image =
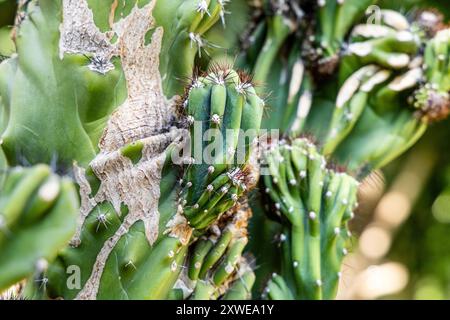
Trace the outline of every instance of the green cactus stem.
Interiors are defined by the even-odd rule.
[[[342,83],[338,91],[332,116],[323,139],[323,154],[332,155],[341,163],[345,163],[351,170],[361,170],[362,175],[369,169],[382,167],[400,155],[417,141],[423,134],[427,126],[424,121],[420,121],[408,105],[407,97],[413,94],[425,77],[422,69],[422,58],[419,54],[419,49],[422,44],[420,33],[405,17],[398,13],[387,10],[381,10],[380,25],[363,24],[355,26],[350,35],[349,44],[341,63],[339,78]],[[350,157],[349,150],[353,150]]]
[[[349,250],[349,235],[347,223],[353,216],[353,211],[357,205],[357,195],[358,183],[354,178],[347,174],[328,169],[325,159],[318,151],[315,145],[303,137],[287,142],[283,142],[279,145],[274,145],[267,150],[265,157],[269,167],[270,174],[264,177],[265,191],[271,200],[272,209],[283,225],[283,230],[280,238],[282,254],[282,267],[279,273],[272,277],[265,292],[269,298],[298,299],[331,299],[335,296],[340,275],[342,260]]]
[[[346,37],[352,26],[362,18],[365,12],[370,6],[375,4],[378,0],[317,0],[317,28],[312,36],[307,40],[312,40],[312,46],[308,54],[317,66],[318,72],[322,74],[332,74],[336,68],[339,62],[339,56]]]
[[[196,56],[208,55],[210,50],[214,49],[215,45],[206,39],[205,33],[213,27],[219,20],[225,27],[225,20],[226,6],[229,0],[177,0],[173,1],[158,1],[155,8],[154,13],[157,22],[166,30],[170,31],[165,38],[163,42],[161,58],[161,73],[164,80],[164,91],[169,98],[183,91],[185,80],[191,77]]]
[[[76,221],[79,205],[77,194],[74,184],[67,178],[62,178],[51,172],[50,168],[45,165],[37,165],[29,168],[15,167],[7,170],[4,184],[1,189],[0,200],[0,291],[26,278],[36,272],[41,272],[47,269],[48,265],[55,259],[60,250],[65,247],[75,231]]]
[[[61,61],[59,46],[59,28],[61,19],[62,1],[53,1],[43,0],[30,2],[25,11],[26,16],[16,28],[15,41],[18,55],[3,62],[0,66],[0,90],[4,107],[0,128],[2,132],[2,147],[10,164],[37,163],[50,163],[52,159],[57,159],[58,165],[66,169],[75,160],[85,164],[94,157],[97,151],[95,146],[109,115],[124,97],[125,88],[119,61],[112,61],[115,69],[103,75],[91,71],[88,67],[90,60],[81,55],[70,55]],[[29,112],[31,105],[33,112]]]
[[[206,234],[198,239],[191,245],[189,257],[186,263],[186,269],[185,273],[178,281],[175,286],[175,291],[179,291],[184,298],[195,300],[224,299],[226,300],[241,299],[247,299],[251,297],[251,289],[255,278],[252,270],[247,260],[243,255],[243,251],[248,241],[247,230],[247,224],[251,214],[251,210],[244,205],[238,204],[224,214],[210,229],[209,234]]]
[[[208,75],[200,77],[194,79],[189,89],[189,94],[185,104],[187,112],[187,122],[190,127],[191,137],[198,135],[203,136],[210,134],[209,140],[216,136],[215,141],[220,142],[209,155],[203,152],[209,143],[192,139],[191,146],[194,156],[182,179],[182,190],[183,211],[191,226],[196,229],[201,230],[210,225],[221,213],[226,211],[234,205],[243,193],[255,184],[252,166],[249,162],[249,158],[255,148],[255,139],[258,137],[264,103],[256,94],[254,87],[246,75],[221,66],[215,66]],[[202,160],[204,156],[208,157]]]

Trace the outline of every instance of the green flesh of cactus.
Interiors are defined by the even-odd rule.
[[[75,223],[79,206],[76,189],[73,183],[68,178],[61,178],[51,172],[50,167],[43,165],[37,165],[30,168],[15,167],[1,174],[5,175],[0,200],[0,290],[6,289],[13,284],[37,272],[44,272],[48,265],[67,244],[75,230]]]
[[[82,56],[69,56],[62,60],[59,56],[59,27],[61,16],[61,1],[43,1],[38,4],[34,2],[30,5],[27,18],[23,21],[17,35],[16,43],[18,56],[2,63],[0,74],[9,82],[1,82],[0,89],[2,93],[5,115],[2,120],[7,123],[2,136],[2,147],[10,163],[48,163],[55,158],[62,165],[71,165],[73,160],[86,164],[96,155],[98,138],[107,120],[107,116],[113,111],[124,97],[124,85],[122,73],[117,69],[105,75],[95,73],[86,68],[90,61]]]
[[[35,64],[25,65],[30,60],[14,58],[2,64],[5,84],[2,88],[2,110],[8,117],[2,117],[4,130],[2,146],[10,163],[23,162],[47,162],[56,157],[59,165],[67,167],[73,160],[88,168],[76,174],[82,196],[82,209],[87,199],[93,197],[104,187],[104,181],[94,172],[95,166],[88,163],[97,161],[106,147],[102,139],[109,139],[104,129],[111,114],[126,98],[126,74],[121,71],[120,59],[116,58],[104,73],[100,71],[109,63],[71,53],[60,59],[58,50],[59,40],[58,32],[63,8],[62,3],[42,0],[28,6],[28,20],[22,22],[17,42],[19,57],[41,52],[42,65]],[[144,157],[150,137],[134,141],[120,147],[113,156],[130,161],[134,167],[153,160],[156,166],[163,166],[158,188],[161,195],[158,208],[159,216],[157,237],[149,243],[148,221],[136,219],[129,225],[130,210],[123,202],[119,209],[107,201],[100,201],[81,219],[72,248],[67,247],[41,276],[48,280],[48,285],[28,291],[36,297],[92,298],[151,299],[167,297],[179,274],[188,249],[192,231],[187,220],[181,227],[175,218],[186,219],[178,213],[183,199],[178,178],[182,174],[189,176],[198,168],[182,169],[169,161],[175,146],[169,142],[182,130],[172,133],[163,133],[152,140],[169,146],[157,160]],[[181,90],[179,78],[191,76],[195,54],[204,49],[201,37],[223,14],[223,1],[206,1],[208,8],[198,8],[198,1],[184,1],[175,18],[164,3],[159,0],[153,15],[169,30],[162,41],[161,62],[160,67],[165,79],[164,85],[169,96]],[[262,101],[254,95],[252,85],[233,77],[222,84],[226,101],[221,111],[225,121],[224,129],[235,129],[238,138],[240,129],[258,129],[260,120],[254,113],[262,115]],[[216,160],[217,172],[225,176],[224,183],[239,183],[240,190],[231,188],[230,193],[222,192],[215,203],[216,207],[206,223],[202,220],[202,228],[206,230],[219,216],[237,202],[236,195],[241,196],[245,190],[244,171],[236,176],[227,171],[234,163],[222,165]],[[115,7],[112,2],[102,7],[91,1],[89,5],[101,31],[106,31],[120,19],[133,14],[134,4]],[[41,117],[26,117],[31,113],[24,112],[27,96],[14,94],[14,88],[45,84],[56,93],[47,100],[33,103],[42,107]],[[51,110],[53,119],[79,119],[78,127],[63,127],[59,125],[42,126],[42,121],[50,117],[44,114]],[[178,66],[166,60],[165,50],[172,52],[183,50],[185,59]],[[68,271],[73,266],[79,267],[80,280],[75,280],[71,286]],[[44,88],[28,89],[30,99],[37,96],[45,98]],[[46,148],[33,144],[21,145],[19,141],[25,141],[34,135]],[[189,97],[189,109],[201,114],[204,104],[195,107],[195,98]],[[105,20],[105,7],[116,11],[113,19]],[[38,79],[46,76],[46,65],[51,76],[56,76],[53,83]],[[138,4],[140,10],[152,4],[150,0]],[[99,258],[110,242],[112,247],[105,257]],[[207,110],[220,107],[214,98]],[[39,45],[30,39],[36,35],[41,39]],[[251,286],[251,277],[247,273],[242,275]],[[248,153],[240,165],[247,167]],[[5,83],[14,75],[14,86]],[[69,141],[77,141],[77,148],[71,147]],[[80,293],[80,286],[87,284],[87,288]],[[237,76],[236,72],[229,70],[222,71]],[[87,281],[95,273],[100,273],[98,277]],[[49,131],[64,128],[64,133]],[[32,83],[27,77],[38,77]],[[63,5],[74,6],[69,0]],[[233,259],[240,254],[234,250]],[[63,91],[65,83],[69,91]],[[70,138],[64,138],[67,133],[71,134]],[[236,141],[230,146],[238,147]],[[83,195],[83,188],[89,189]],[[107,157],[107,162],[115,163]],[[50,108],[54,104],[59,108]],[[125,225],[127,230],[122,234]],[[195,218],[195,212],[190,217]]]
[[[317,19],[319,22],[314,41],[315,40],[320,50],[317,53],[319,57],[319,68],[323,69],[326,73],[332,73],[337,61],[339,52],[346,36],[353,25],[361,19],[368,8],[378,2],[377,0],[365,0],[361,1],[355,0],[347,0],[345,1],[318,1],[318,6]]]
[[[164,298],[177,278],[181,265],[186,253],[187,247],[181,243],[179,239],[161,234],[157,242],[150,246],[145,235],[145,225],[141,222],[137,222],[119,240],[107,259],[102,274],[98,292],[94,298],[101,299],[151,299]],[[49,280],[48,293],[50,297],[63,297],[67,299],[74,299],[81,288],[68,287],[66,282],[70,280],[67,271],[71,265],[80,266],[81,286],[85,284],[92,272],[93,267],[99,253],[107,241],[117,233],[128,213],[126,206],[122,206],[123,210],[120,217],[111,205],[105,202],[96,206],[84,222],[79,247],[66,248],[58,257],[55,263],[50,266],[47,274]],[[169,162],[163,170],[163,177],[161,181],[161,194],[165,195],[159,199],[160,222],[160,230],[165,230],[165,226],[176,210],[177,171]]]
[[[356,206],[357,199],[356,195],[358,182],[352,177],[344,173],[340,173],[326,168],[326,162],[323,156],[319,154],[316,147],[306,139],[300,138],[269,149],[265,155],[271,175],[264,178],[265,191],[272,201],[272,209],[276,215],[280,217],[283,226],[280,241],[282,260],[282,266],[279,274],[274,274],[265,292],[270,299],[332,299],[336,294],[342,260],[348,251],[349,239],[347,222],[353,217],[353,211]]]
[[[269,93],[267,118],[263,120],[263,127],[280,129],[284,136],[297,137],[302,133],[314,136],[321,146],[319,152],[345,166],[360,177],[366,176],[374,169],[385,166],[410,148],[425,132],[427,125],[417,114],[408,101],[414,95],[423,102],[427,100],[428,95],[418,89],[423,81],[432,83],[430,75],[420,69],[429,64],[421,60],[421,48],[427,43],[425,59],[436,61],[431,53],[431,44],[421,36],[421,31],[400,13],[388,10],[374,12],[377,24],[363,23],[364,10],[377,1],[319,1],[316,13],[318,22],[313,37],[309,31],[308,16],[304,23],[294,9],[294,1],[283,7],[282,1],[268,1],[252,27],[251,35],[246,38],[244,44],[249,48],[238,58],[239,67],[252,69],[255,77],[265,84],[264,90]],[[256,232],[272,230],[262,237],[272,238],[276,228],[256,217],[254,221]],[[252,248],[259,257],[261,265],[277,265],[274,261],[266,261],[265,246],[254,244]],[[445,103],[436,103],[444,119],[447,109]],[[445,56],[445,44],[434,50]],[[298,293],[294,290],[285,297],[299,298]],[[262,280],[269,275],[267,270],[261,273]],[[446,70],[445,58],[441,63],[441,70]],[[265,50],[267,43],[274,43],[270,50]],[[299,2],[298,7],[305,10],[303,4]],[[292,278],[285,281],[291,286]],[[257,209],[262,205],[254,205]],[[323,296],[331,297],[329,293]]]

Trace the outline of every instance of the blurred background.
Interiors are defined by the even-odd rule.
[[[352,252],[344,263],[343,276],[338,298],[343,299],[450,299],[450,121],[448,120],[434,125],[418,143],[402,157],[381,171],[373,174],[362,184],[360,192],[360,208],[352,226],[353,232],[358,240],[354,243]],[[401,1],[383,0],[379,6],[388,7],[406,13],[418,8],[435,8],[445,15],[448,24],[450,16],[450,2],[446,0]]]
[[[355,239],[352,250],[344,264],[343,275],[338,298],[343,299],[450,299],[450,119],[434,125],[420,141],[417,145],[402,157],[381,171],[374,173],[362,183],[360,194],[360,208],[353,222],[352,228]],[[11,29],[14,22],[17,0],[0,0],[0,58],[11,55],[14,51],[14,45],[11,40]],[[448,23],[450,16],[450,0],[382,0],[379,5],[406,13],[421,7],[437,9],[445,15]]]

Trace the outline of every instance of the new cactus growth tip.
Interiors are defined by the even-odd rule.
[[[358,205],[358,181],[388,164],[412,147],[434,122],[446,119],[449,113],[449,29],[436,11],[419,11],[406,15],[379,6],[376,0],[253,0],[35,0],[18,2],[7,23],[0,14],[0,45],[7,43],[8,50],[0,48],[0,290],[7,293],[3,296],[36,299],[188,299],[192,300],[281,299],[333,299],[338,291],[344,258],[352,250],[350,222]]]

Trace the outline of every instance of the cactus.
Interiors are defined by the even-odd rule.
[[[17,167],[7,170],[0,199],[0,290],[5,289],[17,282],[36,273],[40,273],[46,270],[50,262],[54,260],[61,249],[65,247],[75,231],[75,224],[79,206],[77,194],[75,187],[71,180],[67,178],[61,178],[52,172],[48,166],[42,165],[37,165],[29,168]]]
[[[278,37],[278,57],[264,60],[263,43],[270,33],[271,12],[264,11],[262,21],[244,41],[244,48],[248,47],[241,61],[242,65],[253,68],[259,60],[271,71],[260,77],[274,97],[268,99],[271,111],[267,120],[263,121],[263,127],[280,129],[284,136],[293,139],[303,134],[311,135],[319,141],[318,148],[320,153],[345,167],[361,179],[374,169],[384,167],[412,146],[424,133],[428,126],[429,118],[437,119],[436,112],[446,117],[446,88],[441,88],[433,103],[427,102],[425,90],[429,91],[433,82],[426,59],[435,67],[437,52],[431,53],[431,44],[437,40],[429,40],[429,34],[420,22],[411,22],[401,14],[390,10],[380,10],[378,24],[358,24],[366,8],[376,1],[318,1],[315,11],[309,11],[306,4],[300,2],[296,17],[302,16],[294,31]],[[306,293],[301,281],[296,288],[292,276],[288,278],[275,274],[268,287],[268,298],[333,298],[335,291],[328,289],[315,295]],[[442,77],[446,70],[445,55],[445,31],[440,31],[440,38],[441,61],[439,71],[434,67],[436,79]],[[287,232],[259,219],[254,229],[259,229],[263,223],[270,232],[262,236],[267,240],[276,237],[277,233]],[[285,10],[275,10],[275,15],[281,15],[286,19],[293,16],[293,2],[288,6],[282,6]],[[272,265],[277,270],[276,261],[265,260],[267,255],[262,251],[256,255],[262,265]],[[431,104],[434,108],[429,116],[420,114]],[[268,276],[267,267],[258,277],[262,280]],[[264,239],[258,239],[252,250],[266,250],[256,244]],[[314,23],[310,16],[317,16],[317,27],[310,30]],[[283,1],[271,1],[271,8],[281,5]],[[261,204],[253,204],[254,209],[261,213]],[[278,169],[274,169],[271,175],[276,175]],[[284,183],[288,184],[287,177],[283,177]],[[291,44],[287,38],[298,42]],[[255,68],[253,73],[258,74],[259,69]],[[421,49],[427,47],[423,56]],[[261,48],[260,53],[254,48]]]
[[[247,235],[247,224],[252,211],[244,205],[239,204],[227,212],[210,228],[209,234],[204,235],[192,243],[184,274],[177,282],[173,294],[186,298],[197,300],[217,299],[232,300],[248,299],[251,295],[251,290],[255,277],[248,261],[242,254],[248,240]]]
[[[194,59],[200,47],[201,35],[218,20],[223,9],[223,1],[212,1],[211,6],[204,10],[197,7],[198,1],[180,1],[172,3],[180,8],[179,2],[183,2],[183,8],[178,9],[182,16],[169,17],[173,12],[163,6],[169,2],[158,1],[158,6],[153,10],[156,1],[143,1],[145,8],[130,14],[137,1],[127,1],[125,5],[114,6],[111,0],[109,6],[99,5],[99,1],[30,1],[22,12],[23,18],[16,30],[16,43],[18,56],[5,62],[0,73],[9,79],[14,79],[14,84],[3,87],[5,97],[10,97],[5,103],[5,109],[11,111],[2,120],[7,122],[2,138],[4,151],[10,163],[47,163],[56,158],[59,165],[66,168],[71,166],[73,159],[85,166],[95,157],[100,136],[110,116],[126,98],[127,94],[124,60],[126,41],[142,41],[126,33],[126,28],[137,28],[137,22],[130,18],[140,16],[143,22],[149,11],[163,16],[154,19],[176,24],[187,36],[176,41],[172,38],[181,35],[180,29],[162,35],[162,27],[153,20],[148,20],[141,28],[154,29],[154,46],[161,46],[162,68],[175,70],[163,70],[168,98],[174,95],[173,87],[182,88],[184,79],[192,74]],[[165,61],[171,51],[187,58],[178,66],[173,63],[176,59]],[[79,32],[85,32],[84,38],[97,37],[101,43],[78,42],[77,37],[83,36]],[[69,124],[61,127],[59,119],[76,119]],[[135,25],[124,25],[118,23],[123,16],[128,16],[128,22]],[[65,11],[66,15],[61,38],[59,32],[59,27]],[[87,30],[71,29],[82,23],[87,23]],[[26,111],[32,103],[38,117]],[[116,13],[110,23],[105,17],[109,17],[110,10]],[[174,51],[173,45],[181,47],[183,51]],[[34,63],[37,56],[42,62],[38,65]],[[98,28],[91,16],[97,17]],[[78,12],[73,16],[67,15],[70,11]],[[195,37],[189,38],[189,33],[195,33]],[[123,40],[116,43],[117,37]],[[106,29],[103,33],[99,28]],[[109,32],[113,27],[114,33]],[[133,49],[129,43],[129,50]]]
[[[66,166],[71,165],[74,159],[84,164],[94,157],[96,153],[95,143],[108,116],[116,106],[117,100],[122,100],[124,88],[120,70],[114,70],[104,75],[94,73],[86,67],[91,61],[83,56],[71,56],[61,60],[59,54],[59,26],[61,15],[61,2],[42,1],[38,3],[32,1],[23,13],[24,17],[16,31],[17,56],[2,62],[0,73],[9,81],[1,86],[4,108],[7,112],[2,122],[7,122],[2,137],[2,147],[10,164],[47,163],[56,158],[59,164]],[[75,119],[66,125],[61,126],[61,119]],[[33,105],[34,113],[28,112],[30,105]],[[35,60],[39,59],[40,63],[36,65]],[[113,92],[110,88],[117,88]]]
[[[423,60],[421,49],[424,45],[430,46],[424,27],[419,23],[411,22],[401,14],[391,10],[378,10],[376,24],[358,24],[366,8],[377,1],[318,1],[314,11],[304,3],[291,2],[285,6],[282,1],[270,1],[256,16],[253,31],[244,41],[244,48],[248,48],[241,56],[239,64],[253,70],[256,79],[266,84],[265,90],[275,96],[268,98],[269,106],[273,111],[263,123],[263,128],[278,129],[285,135],[295,137],[304,132],[315,136],[323,145],[323,155],[335,157],[337,161],[346,165],[352,170],[359,170],[363,175],[390,162],[412,146],[423,134],[427,126],[419,111],[415,113],[408,100],[414,99],[425,100],[423,90],[412,93],[420,87],[422,82],[431,82],[430,76],[424,75],[421,68],[428,65]],[[439,104],[445,118],[445,89],[443,89]],[[317,17],[317,26],[311,34],[311,29],[311,17]],[[284,33],[272,31],[274,25],[284,26]],[[264,43],[275,43],[270,52],[264,49]],[[435,60],[428,49],[428,60]],[[384,139],[384,144],[375,143]]]
[[[268,148],[266,157],[271,175],[264,176],[265,191],[271,199],[271,214],[278,218],[283,226],[279,239],[282,261],[280,272],[274,274],[265,291],[268,298],[277,299],[329,299],[334,298],[341,273],[340,269],[343,257],[348,253],[349,247],[350,233],[347,223],[354,216],[353,211],[356,207],[358,183],[355,179],[346,173],[328,169],[325,158],[318,152],[317,147],[305,138],[300,138],[287,142],[281,142]]]
[[[347,79],[340,90],[336,103],[336,107],[330,124],[330,128],[324,143],[324,154],[333,154],[343,163],[347,163],[350,168],[354,170],[363,167],[372,169],[382,167],[401,154],[417,141],[426,129],[426,124],[421,121],[413,115],[413,111],[402,97],[406,92],[411,91],[412,85],[418,84],[421,69],[415,69],[393,78],[388,70],[380,68],[374,65],[368,65],[360,69]],[[357,150],[349,160],[347,153],[350,148]],[[376,86],[385,85],[377,90]],[[382,140],[382,144],[375,143]],[[373,140],[371,144],[366,143]]]
[[[335,70],[339,62],[339,57],[346,37],[351,27],[363,17],[365,12],[371,8],[378,0],[365,0],[361,1],[349,0],[340,0],[332,1],[318,0],[317,3],[318,8],[316,14],[318,23],[316,28],[308,40],[312,42],[312,47],[308,53],[319,73],[326,74],[332,74]]]
[[[164,79],[164,92],[170,97],[183,91],[184,83],[179,79],[185,79],[190,77],[194,68],[194,61],[197,56],[201,57],[209,54],[210,50],[214,49],[214,43],[209,42],[204,35],[208,31],[219,21],[224,25],[225,19],[226,6],[229,0],[205,0],[201,1],[193,0],[186,1],[182,0],[174,1],[158,1],[155,8],[154,12],[157,22],[161,21],[161,26],[166,30],[170,30],[170,34],[163,40],[160,71]],[[172,19],[173,15],[178,19]]]
[[[425,42],[421,38],[423,31],[415,24],[411,24],[399,13],[381,10],[382,17],[380,25],[358,25],[353,29],[347,55],[343,57],[339,75],[343,82],[337,95],[334,112],[324,142],[323,152],[327,155],[332,154],[340,161],[353,169],[364,167],[363,175],[375,168],[383,167],[408,149],[422,136],[431,120],[438,120],[446,117],[446,96],[445,79],[443,86],[435,97],[436,105],[427,106],[424,102],[425,90],[437,81],[432,79],[445,73],[446,68],[445,64],[431,71],[426,60],[430,61],[430,48],[435,41]],[[423,58],[419,53],[419,48],[424,45],[428,48]],[[440,39],[444,47],[448,44],[444,36]],[[349,149],[354,151],[349,159]],[[443,30],[439,34],[443,35],[447,32]],[[414,108],[421,109],[414,113]],[[376,143],[383,140],[382,144]],[[412,108],[410,101],[414,103]],[[421,71],[425,67],[425,72]]]
[[[0,232],[0,286],[2,290],[20,281],[24,297],[40,299],[237,299],[260,298],[260,288],[265,285],[264,297],[271,299],[333,299],[336,293],[343,259],[349,249],[350,233],[348,223],[357,205],[358,180],[393,161],[413,145],[432,123],[449,115],[449,31],[442,22],[432,26],[423,14],[406,16],[391,10],[375,11],[375,25],[363,19],[377,0],[329,0],[325,1],[247,0],[104,0],[33,0],[18,2],[15,26],[0,29],[0,43],[8,43],[0,49]],[[264,142],[259,128],[279,130],[281,137]],[[276,233],[278,241],[268,253],[267,244]],[[64,175],[73,177],[79,189],[74,186]],[[249,7],[254,15],[244,16]],[[10,31],[12,40],[4,40]],[[266,168],[269,174],[259,178]]]
[[[298,99],[297,94],[299,90],[293,85],[278,87],[282,73],[290,78],[294,78],[293,83],[298,83],[302,78],[303,64],[300,58],[300,46],[294,45],[288,58],[283,57],[282,50],[288,43],[298,41],[296,34],[301,30],[303,13],[299,5],[299,1],[262,1],[255,8],[253,20],[242,42],[243,49],[238,58],[238,66],[252,71],[255,83],[262,85],[257,89],[259,94],[271,94],[271,90],[277,88],[278,95],[274,98],[270,97],[268,100],[272,108],[280,111],[271,115],[270,119],[263,118],[263,128],[272,129],[279,129],[284,132],[288,125],[285,119],[287,114]],[[297,92],[292,92],[296,88]]]
[[[194,78],[180,107],[187,113],[181,121],[195,130],[192,118],[209,127],[219,128],[224,133],[231,129],[233,136],[222,148],[226,153],[217,152],[210,162],[197,164],[191,158],[181,157],[182,165],[176,168],[176,157],[183,143],[177,136],[186,133],[184,129],[174,127],[167,133],[134,141],[114,151],[107,151],[110,147],[106,142],[116,142],[107,138],[110,128],[106,130],[102,140],[106,143],[100,146],[104,151],[93,160],[87,170],[78,167],[74,173],[79,184],[82,203],[77,232],[72,240],[72,248],[66,248],[49,268],[47,289],[49,297],[59,297],[85,299],[162,299],[170,296],[180,274],[192,241],[206,232],[221,215],[233,207],[246,191],[255,184],[249,160],[253,144],[248,144],[242,159],[243,163],[238,162],[237,152],[245,141],[238,140],[242,129],[258,130],[260,119],[255,114],[262,114],[263,102],[254,94],[254,89],[245,76],[225,67],[216,67],[207,75]],[[249,278],[245,261],[238,261],[246,242],[246,237],[233,240],[223,267],[217,269],[212,290],[219,290],[237,263],[242,266],[236,276]],[[72,266],[80,266],[80,287],[65,286],[70,277],[66,272]],[[199,144],[203,152],[201,135],[191,134],[192,150]],[[241,220],[232,220],[222,231],[227,235]],[[135,192],[142,193],[143,200],[134,198]],[[160,155],[156,153],[157,147],[167,150]],[[197,288],[195,296],[202,296]],[[156,208],[158,195],[160,204]],[[148,174],[141,175],[142,170]]]
[[[184,214],[195,229],[202,230],[220,215],[235,204],[244,191],[256,183],[252,165],[247,166],[258,134],[264,103],[256,94],[249,78],[244,74],[239,74],[232,70],[218,66],[213,68],[213,72],[204,77],[196,78],[191,85],[187,102],[187,120],[190,125],[191,137],[208,135],[208,140],[216,136],[218,142],[221,134],[223,138],[209,159],[192,159],[193,164],[187,170],[183,182],[185,207]],[[195,153],[197,149],[203,150],[206,146],[206,142],[199,143],[192,139],[191,148],[195,157],[205,157],[204,153],[199,155]],[[195,124],[199,124],[202,128],[196,128]]]
[[[61,87],[54,86],[57,95],[73,96],[74,106],[90,107],[83,101],[77,101],[82,96],[101,97],[106,113],[96,109],[91,116],[92,123],[86,123],[79,129],[79,148],[70,148],[62,135],[47,132],[38,119],[20,118],[27,115],[13,99],[6,101],[5,109],[9,111],[2,145],[10,163],[49,161],[56,154],[58,163],[67,169],[69,161],[77,161],[74,173],[80,188],[81,212],[71,248],[66,248],[45,272],[46,283],[44,296],[60,296],[67,298],[162,298],[168,295],[180,272],[194,228],[198,237],[224,212],[236,204],[240,196],[253,184],[252,169],[247,166],[250,152],[247,147],[238,167],[233,166],[234,150],[238,146],[241,130],[258,129],[262,112],[263,102],[256,95],[248,78],[225,67],[193,80],[185,100],[179,103],[165,99],[159,71],[158,46],[166,47],[174,45],[184,47],[186,59],[181,65],[186,72],[200,48],[199,36],[223,15],[224,1],[201,2],[202,6],[196,1],[185,2],[178,27],[189,32],[187,38],[172,40],[180,35],[178,30],[162,40],[161,28],[154,32],[149,46],[141,45],[137,48],[133,46],[143,40],[148,28],[152,27],[152,12],[168,15],[168,8],[155,7],[155,0],[140,8],[120,7],[122,14],[128,11],[129,15],[114,24],[121,50],[118,58],[109,62],[108,58],[115,55],[107,35],[90,23],[84,32],[98,36],[104,42],[92,44],[75,42],[78,30],[70,28],[95,14],[100,20],[103,9],[95,6],[89,8],[86,2],[65,1],[53,3],[44,0],[30,4],[26,13],[37,22],[32,24],[26,20],[21,23],[17,39],[19,56],[26,56],[33,32],[39,34],[45,41],[40,43],[43,61],[55,61],[50,66],[76,80],[84,73],[81,86],[89,90],[78,97],[64,92]],[[186,132],[183,127],[193,116],[210,120],[213,127],[233,130],[233,137],[225,144],[226,162],[218,156],[206,169],[214,168],[207,179],[199,179],[198,172],[205,172],[205,166],[191,163],[190,157],[185,167],[174,167],[171,158],[181,145]],[[139,112],[145,111],[155,125],[144,132],[118,127],[119,120],[134,111],[139,122]],[[37,136],[47,145],[39,151],[22,149],[16,142],[25,140],[13,125]],[[80,267],[83,289],[67,285],[70,280],[66,272],[72,265]],[[116,112],[112,113],[117,106],[108,105],[108,98],[117,105],[117,92],[103,89],[119,86],[119,93],[123,89],[125,77],[128,95]],[[1,65],[6,70],[1,74],[10,78],[22,68],[14,57]],[[177,119],[177,115],[154,109],[155,114],[144,109],[145,105],[166,107],[176,112],[177,107],[189,115]],[[142,28],[142,34],[136,40],[124,32],[125,27]],[[140,193],[145,189],[143,204],[131,190],[119,190],[124,183]],[[126,260],[117,276],[116,262],[108,257],[118,255]],[[141,73],[151,87],[143,87],[134,79],[136,70]],[[135,67],[133,60],[152,53],[148,63]],[[186,185],[179,182],[180,174],[198,181]],[[58,110],[60,116],[74,118],[65,110],[70,108],[70,100],[66,106]],[[65,18],[60,39],[56,37],[61,14]],[[38,103],[47,113],[55,100]],[[15,97],[11,86],[5,86],[5,97]],[[174,83],[179,82],[177,70],[167,77]],[[194,204],[185,205],[189,201],[199,201],[203,206],[197,210]],[[161,269],[158,277],[152,277],[148,270]],[[88,66],[82,64],[83,58],[79,54],[89,55]],[[144,105],[134,99],[144,95]],[[66,15],[75,11],[80,14],[74,18]],[[81,143],[90,138],[88,149]],[[57,19],[42,20],[47,14]],[[86,128],[96,131],[90,137]],[[61,53],[67,53],[63,60],[58,60]],[[116,165],[123,167],[114,173]],[[36,296],[42,296],[40,292],[32,292]],[[17,159],[17,153],[26,160]],[[202,218],[208,209],[207,219]],[[99,282],[109,277],[111,281]],[[66,146],[57,147],[62,141]],[[126,199],[127,192],[133,199]],[[98,141],[98,149],[92,147]],[[218,188],[209,190],[210,185]],[[205,113],[205,106],[211,113]]]
[[[450,99],[449,95],[450,89],[450,64],[449,60],[450,36],[450,29],[444,29],[437,32],[433,39],[427,43],[424,56],[425,76],[426,81],[424,85],[417,89],[414,95],[414,106],[417,110],[417,115],[425,121],[430,122],[445,119],[448,115],[450,111]]]

